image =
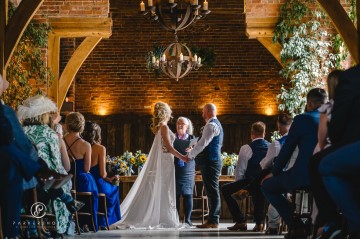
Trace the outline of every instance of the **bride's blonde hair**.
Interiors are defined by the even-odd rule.
[[[160,123],[164,121],[168,118],[172,118],[171,114],[172,112],[168,104],[167,104],[163,102],[157,102],[155,105],[153,115],[151,127],[152,132],[155,134],[156,134],[160,126]]]

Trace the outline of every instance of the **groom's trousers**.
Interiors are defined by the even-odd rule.
[[[209,204],[209,210],[208,223],[219,224],[221,205],[220,195],[219,188],[219,178],[222,166],[221,160],[200,160],[196,162],[198,163],[201,171],[203,182],[206,194],[208,198]]]

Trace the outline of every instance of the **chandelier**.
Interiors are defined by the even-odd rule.
[[[174,0],[147,0],[147,7],[143,1],[140,4],[140,13],[150,20],[159,23],[165,30],[174,32],[175,38],[175,42],[166,47],[160,56],[151,55],[151,68],[154,69],[160,70],[165,74],[171,78],[173,78],[177,81],[189,74],[191,70],[197,70],[202,66],[201,61],[201,57],[194,55],[186,45],[178,42],[177,32],[186,28],[198,20],[203,18],[210,13],[207,0],[205,0],[201,6],[198,0],[177,0],[177,2]]]
[[[157,22],[166,30],[171,31],[175,33],[186,28],[200,19],[204,17],[212,11],[208,11],[208,2],[205,0],[201,6],[197,0],[178,0],[177,3],[173,0],[148,0],[148,3],[146,7],[143,1],[140,4],[140,13],[150,20]]]

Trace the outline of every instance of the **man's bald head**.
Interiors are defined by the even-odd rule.
[[[205,105],[203,109],[203,113],[202,115],[205,121],[207,122],[210,118],[215,117],[216,117],[217,111],[217,109],[215,105],[211,103],[209,103]]]

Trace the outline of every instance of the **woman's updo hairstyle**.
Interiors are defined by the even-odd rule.
[[[85,127],[83,132],[81,136],[82,136],[83,139],[91,144],[91,145],[95,143],[101,143],[101,130],[100,126],[96,123],[88,121],[88,122],[85,123]]]
[[[163,102],[157,102],[155,105],[153,115],[151,129],[154,134],[156,134],[160,126],[160,124],[168,118],[170,119],[171,118],[171,114],[172,112],[168,104],[167,104]]]
[[[84,129],[85,123],[85,119],[83,115],[81,113],[77,112],[73,112],[69,114],[66,117],[65,123],[68,131],[78,133],[76,132],[82,133]]]

